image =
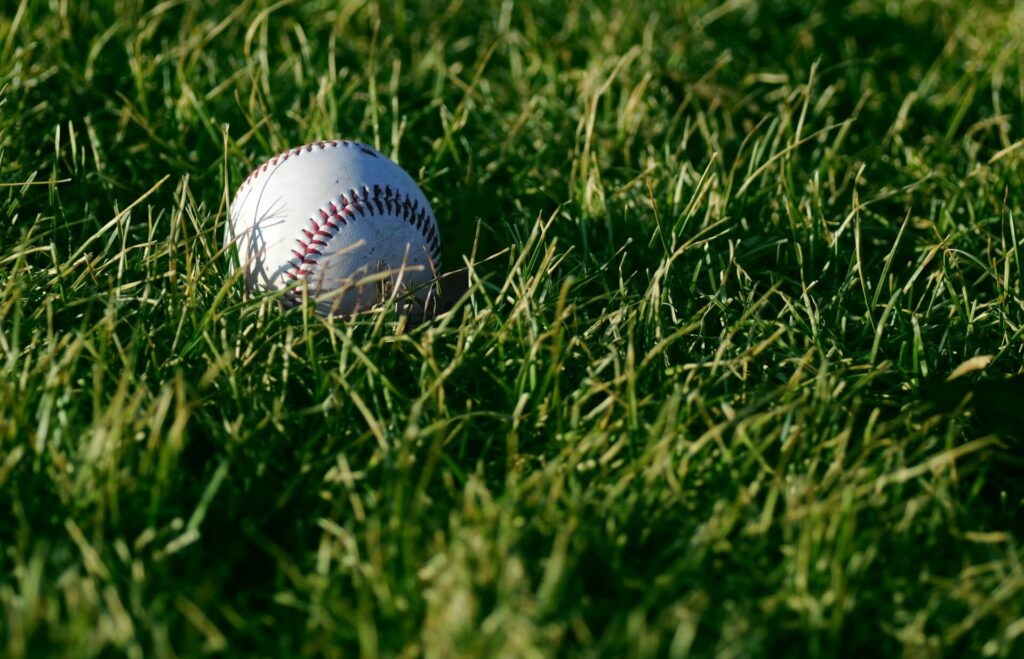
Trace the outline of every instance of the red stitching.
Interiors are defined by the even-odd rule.
[[[422,235],[429,249],[429,257],[436,267],[440,258],[440,243],[434,219],[425,208],[419,207],[417,200],[388,186],[373,185],[373,192],[365,185],[361,192],[354,189],[328,202],[330,210],[322,208],[309,219],[312,230],[302,228],[302,233],[308,240],[296,239],[296,243],[302,250],[290,249],[295,258],[289,260],[283,275],[294,281],[309,278],[323,253],[318,248],[328,248],[328,242],[350,222],[356,221],[360,217],[390,214],[406,222]],[[376,158],[378,153],[365,145],[348,140],[321,140],[285,151],[273,157],[251,171],[238,188],[236,199],[262,173],[294,156],[340,146],[358,148],[361,153]],[[287,307],[301,302],[301,293],[292,290],[285,292],[284,301]]]
[[[378,153],[366,145],[350,140],[341,139],[339,140],[322,140],[284,151],[274,156],[252,170],[243,180],[236,193],[236,197],[261,173],[266,172],[270,167],[275,166],[291,157],[312,152],[315,148],[321,150],[341,146],[359,149],[361,153],[376,158]]]
[[[323,208],[309,218],[311,229],[303,228],[300,233],[307,239],[296,237],[296,243],[302,250],[290,249],[295,258],[289,260],[283,275],[294,281],[309,278],[323,253],[319,248],[327,248],[329,243],[349,221],[354,221],[359,217],[374,216],[373,206],[377,205],[379,214],[383,215],[385,210],[418,230],[429,247],[429,255],[436,268],[440,258],[440,247],[435,221],[425,208],[420,208],[416,199],[388,186],[375,185],[373,195],[365,185],[361,194],[355,190],[350,190],[348,195],[340,194],[337,199],[328,202],[329,211]],[[301,291],[291,290],[285,293],[286,306],[293,306],[301,301]],[[341,226],[334,224],[331,219],[339,221]]]

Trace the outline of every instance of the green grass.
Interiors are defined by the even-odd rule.
[[[1019,378],[1024,347],[1024,76],[1024,8],[1012,2],[636,2],[260,1],[0,0],[0,654],[7,656],[614,656],[1019,656],[1024,649],[1024,466]],[[423,184],[441,224],[445,269],[475,263],[472,292],[444,318],[411,330],[387,310],[346,324],[245,296],[220,241],[231,191],[259,160],[290,146],[334,136],[365,140],[395,158]],[[967,371],[952,395],[940,384],[963,363]]]

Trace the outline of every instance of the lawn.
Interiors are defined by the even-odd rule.
[[[331,656],[474,657],[1020,656],[1024,649],[1024,222],[1024,6],[1011,2],[834,0],[741,1],[271,0],[0,0],[0,654],[9,657]],[[445,269],[470,268],[471,289],[449,312],[417,327],[387,308],[346,322],[246,294],[222,241],[230,195],[252,168],[279,150],[333,136],[365,141],[396,160],[422,185],[439,220]]]

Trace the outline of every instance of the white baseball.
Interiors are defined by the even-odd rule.
[[[282,299],[289,305],[301,301],[304,287],[320,313],[346,315],[372,307],[396,287],[424,301],[440,261],[440,236],[428,199],[406,172],[376,149],[349,140],[330,140],[295,148],[268,160],[249,175],[237,190],[230,209],[225,243],[235,244],[248,291],[289,289]]]

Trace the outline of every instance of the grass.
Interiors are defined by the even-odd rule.
[[[1024,646],[1024,497],[1019,377],[1023,350],[1024,10],[1013,2],[656,2],[418,2],[2,1],[0,5],[0,646],[5,656],[637,656],[1018,656]],[[345,324],[245,296],[220,243],[230,194],[252,165],[286,147],[334,135],[364,140],[392,156],[421,181],[440,221],[446,269],[473,263],[472,291],[445,317],[410,331],[388,310]]]

